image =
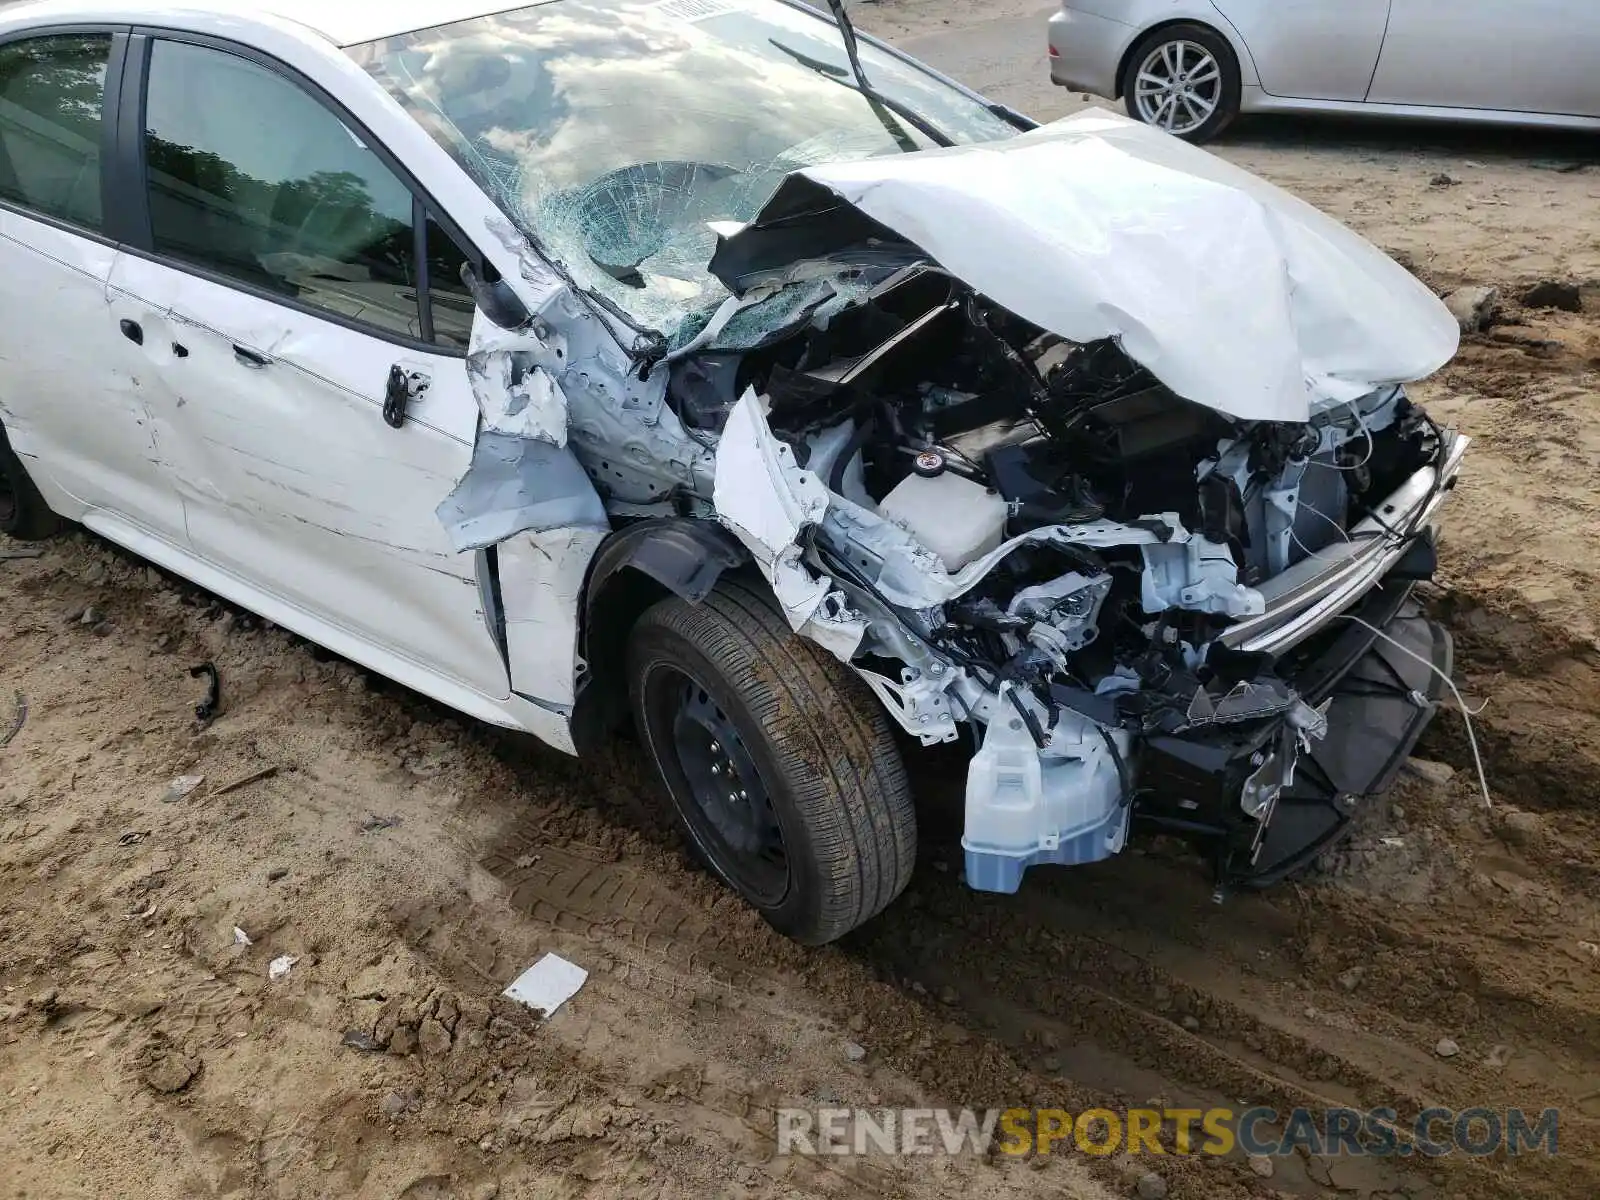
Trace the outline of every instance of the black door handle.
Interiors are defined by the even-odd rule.
[[[382,413],[386,423],[397,429],[404,427],[410,402],[424,393],[430,385],[430,377],[418,371],[407,370],[399,364],[393,364],[387,379]]]
[[[130,319],[122,318],[119,323],[120,332],[136,345],[142,345],[144,339],[142,327],[139,323]]]
[[[243,365],[256,370],[271,365],[273,359],[269,356],[235,343],[232,348],[235,358]]]

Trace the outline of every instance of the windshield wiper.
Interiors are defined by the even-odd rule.
[[[864,97],[886,131],[903,153],[914,153],[922,148],[900,122],[893,107],[871,93],[865,93],[845,79],[843,69],[829,63],[814,58],[773,38],[768,38],[769,44],[792,58],[798,63],[849,90],[856,92]]]
[[[938,146],[949,147],[955,144],[953,140],[911,107],[878,91],[870,81],[860,60],[856,33],[844,6],[844,0],[826,0],[839,30],[851,71],[859,91],[870,100],[875,101],[910,123]]]
[[[802,65],[844,88],[862,95],[902,152],[911,153],[923,149],[899,121],[903,119],[939,146],[948,147],[955,144],[904,104],[871,91],[865,91],[849,81],[843,68],[810,56],[773,38],[768,38],[769,44]]]

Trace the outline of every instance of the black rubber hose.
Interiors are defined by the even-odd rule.
[[[831,467],[827,483],[830,490],[836,494],[842,495],[844,475],[849,463],[865,444],[875,424],[875,420],[871,415],[861,419],[856,429]]]

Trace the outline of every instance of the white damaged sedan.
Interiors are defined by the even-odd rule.
[[[1410,596],[1435,568],[1433,521],[1467,446],[1403,393],[1455,353],[1456,324],[1427,288],[1357,236],[1272,186],[1157,131],[1096,111],[1040,128],[820,13],[782,0],[556,0],[500,12],[489,0],[274,0],[263,7],[45,0],[0,14],[0,530],[32,539],[73,521],[273,621],[463,712],[580,754],[631,720],[695,852],[780,931],[811,944],[835,939],[887,906],[909,880],[917,819],[900,748],[971,739],[963,844],[970,887],[1011,893],[1030,866],[1104,860],[1140,830],[1176,832],[1205,848],[1221,888],[1267,885],[1312,861],[1389,782],[1449,686],[1451,641]]]

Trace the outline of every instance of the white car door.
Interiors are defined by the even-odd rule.
[[[106,314],[106,285],[116,257],[117,207],[109,202],[107,95],[115,95],[128,38],[120,29],[88,27],[0,33],[0,413],[10,441],[53,507],[73,518],[109,512],[174,545],[184,542],[183,512],[168,472],[162,410],[138,378],[116,370],[125,339]]]
[[[1369,100],[1375,102],[1600,117],[1600,85],[1595,74],[1600,62],[1600,11],[1593,0],[1396,0]]]
[[[406,664],[443,677],[477,696],[503,698],[510,693],[505,662],[485,619],[475,556],[456,554],[433,511],[468,469],[478,416],[463,362],[472,306],[458,279],[464,252],[389,160],[300,80],[244,51],[173,37],[134,39],[150,53],[143,133],[149,242],[120,256],[111,276],[111,316],[140,326],[147,371],[170,394],[177,415],[174,457],[192,547],[201,560],[385,652],[378,669],[437,695]],[[392,378],[408,385],[404,412],[385,408]]]
[[[1212,0],[1238,31],[1248,48],[1264,90],[1273,96],[1358,102],[1365,99],[1383,41],[1390,0]]]

